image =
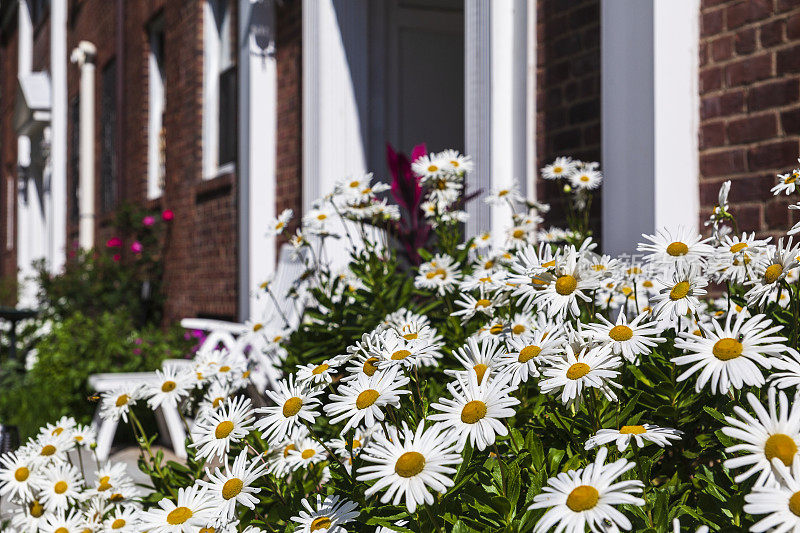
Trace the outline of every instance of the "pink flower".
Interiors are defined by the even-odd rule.
[[[117,237],[113,237],[107,241],[107,247],[111,248],[116,247],[121,247],[123,243],[121,239]]]
[[[174,214],[172,210],[167,209],[163,211],[161,216],[163,221],[170,221],[174,219]]]
[[[131,244],[131,251],[138,254],[142,252],[143,250],[143,245],[138,241],[136,241]]]
[[[142,351],[140,347],[139,349],[138,347],[132,350],[134,355],[140,355]]]
[[[152,226],[155,222],[155,218],[150,215],[146,215],[142,220],[142,224],[145,226]]]
[[[121,255],[119,254],[114,254],[112,258],[113,260],[113,261],[117,262],[121,260]]]

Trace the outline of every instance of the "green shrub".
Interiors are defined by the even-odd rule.
[[[189,352],[190,346],[177,328],[165,332],[154,326],[148,326],[136,331],[130,318],[122,312],[104,313],[92,318],[77,312],[54,324],[52,331],[44,335],[36,345],[37,361],[28,372],[21,371],[22,362],[5,363],[0,379],[0,422],[19,426],[21,438],[33,435],[43,422],[51,422],[65,415],[74,416],[80,423],[89,423],[96,406],[86,398],[93,393],[88,384],[89,376],[96,373],[150,371],[159,367],[165,358],[180,358]]]

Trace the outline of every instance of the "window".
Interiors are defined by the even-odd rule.
[[[101,159],[100,178],[101,212],[105,213],[111,210],[116,206],[117,185],[116,136],[116,88],[117,68],[115,59],[111,59],[106,65],[102,72],[101,89]]]
[[[69,138],[70,146],[69,169],[69,183],[70,185],[69,196],[71,204],[69,213],[70,221],[74,223],[78,223],[80,210],[79,201],[79,182],[80,178],[79,174],[80,140],[79,134],[80,126],[80,106],[79,97],[77,96],[71,101],[69,110],[70,116],[70,129]]]
[[[237,146],[237,93],[234,37],[229,0],[207,0],[204,4],[204,53],[203,98],[203,173],[205,178],[212,178],[224,172],[232,170],[236,158]]]
[[[148,59],[149,97],[148,140],[148,199],[156,198],[160,196],[164,188],[165,173],[165,147],[166,143],[164,123],[165,99],[165,83],[164,20],[163,15],[156,18],[149,27],[149,38],[150,50]]]
[[[29,8],[32,22],[34,27],[37,27],[45,18],[49,11],[50,4],[50,0],[28,0]]]
[[[14,224],[14,212],[16,200],[16,179],[12,176],[8,176],[6,182],[6,250],[13,250],[14,248],[15,235]]]

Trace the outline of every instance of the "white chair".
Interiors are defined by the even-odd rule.
[[[123,385],[150,385],[157,382],[157,375],[152,372],[138,372],[136,373],[111,373],[95,374],[89,377],[88,383],[93,390],[101,393],[112,390]],[[159,412],[163,417],[164,430],[160,433],[168,435],[172,449],[178,458],[185,459],[187,455],[184,446],[186,434],[176,405],[166,405],[159,408]],[[96,452],[99,460],[104,461],[108,458],[119,422],[118,420],[104,419],[99,416],[100,409],[99,405],[92,424],[97,434],[97,445]]]

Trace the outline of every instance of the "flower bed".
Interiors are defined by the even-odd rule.
[[[597,254],[587,218],[593,192],[602,179],[596,164],[561,158],[543,169],[543,177],[563,181],[570,229],[536,230],[548,206],[526,201],[514,185],[492,192],[485,200],[510,217],[506,233],[462,239],[465,172],[472,170],[469,158],[452,151],[426,155],[420,146],[410,160],[390,149],[391,187],[366,176],[343,180],[332,194],[319,201],[290,240],[309,268],[289,294],[275,294],[269,280],[258,290],[269,301],[291,298],[305,310],[299,327],[281,313],[249,323],[250,349],[245,353],[206,349],[198,351],[190,369],[158,371],[158,381],[147,387],[125,387],[102,395],[102,416],[126,421],[141,447],[139,466],[151,479],[153,490],[136,487],[121,464],[75,464],[75,449],[92,450],[92,431],[68,418],[43,427],[39,436],[0,460],[0,494],[16,503],[8,531],[197,531],[327,531],[674,531],[759,531],[800,529],[800,404],[793,393],[799,383],[800,247],[789,237],[774,242],[739,232],[727,205],[727,182],[709,219],[710,238],[684,227],[646,235],[635,261]],[[166,462],[139,421],[143,412],[167,403],[179,405],[189,434],[186,463]],[[249,398],[244,388],[271,370],[285,377],[262,398]],[[799,170],[779,177],[774,193],[795,194]],[[285,211],[272,225],[276,234],[284,232],[293,215]],[[341,268],[330,260],[346,249],[350,261]]]

